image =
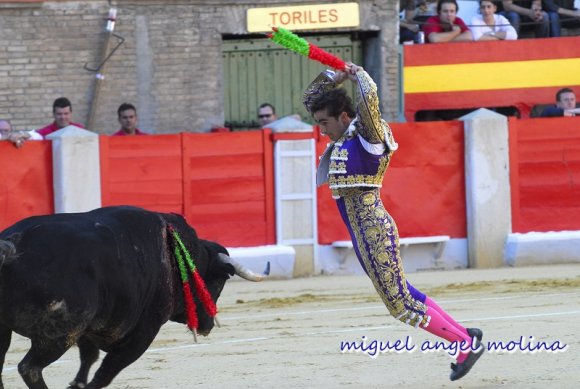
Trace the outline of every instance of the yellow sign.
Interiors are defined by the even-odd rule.
[[[271,27],[282,27],[291,30],[318,29],[323,29],[345,27],[359,27],[359,7],[358,3],[335,3],[331,4],[310,5],[283,7],[259,8],[249,9],[247,13],[247,26],[248,32],[262,32],[271,31]]]

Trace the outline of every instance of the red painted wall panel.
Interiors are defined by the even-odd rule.
[[[15,148],[11,142],[0,142],[0,157],[2,161],[2,173],[0,181],[0,231],[8,227],[14,223],[24,218],[35,215],[49,214],[54,213],[52,163],[52,153],[51,142],[47,141],[28,142],[20,149]]]
[[[255,246],[275,243],[275,225],[272,145],[269,130],[240,132],[203,134],[183,134],[184,208],[184,214],[202,237],[218,241],[229,246]]]
[[[522,233],[534,231],[543,232],[547,231],[580,230],[580,118],[544,118],[522,121],[510,120],[510,144],[511,161],[510,165],[511,177],[513,231]]]
[[[167,135],[123,137],[100,136],[102,206],[118,205],[133,205],[160,212],[183,212],[183,191],[181,151],[181,135]]]

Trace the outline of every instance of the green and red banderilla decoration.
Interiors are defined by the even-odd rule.
[[[196,293],[204,308],[210,317],[214,318],[217,313],[217,308],[211,296],[206,287],[205,283],[199,274],[189,252],[182,241],[179,235],[172,225],[168,225],[167,229],[173,237],[175,257],[178,265],[183,286],[183,290],[187,323],[188,328],[193,332],[195,339],[197,329],[199,324],[197,315],[195,302],[189,280],[189,273],[191,273],[193,283]]]
[[[273,27],[273,33],[267,34],[268,38],[282,46],[297,53],[319,62],[334,69],[344,71],[347,66],[343,60],[336,56],[313,44],[298,36],[290,31],[280,27]]]

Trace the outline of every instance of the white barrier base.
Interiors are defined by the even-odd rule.
[[[259,273],[263,272],[268,261],[270,262],[270,278],[293,278],[294,267],[296,254],[295,250],[292,246],[276,245],[268,246],[246,247],[238,248],[227,248],[231,258],[235,260],[245,267],[255,272]],[[240,280],[240,277],[234,276],[231,280]]]
[[[518,233],[510,234],[507,239],[504,258],[507,265],[512,266],[540,265],[562,263],[580,263],[580,231],[561,231],[559,232],[533,232],[522,234]]]
[[[419,242],[419,244],[413,244],[409,243],[402,254],[403,264],[404,270],[409,273],[421,271],[434,270],[446,270],[467,268],[468,264],[467,243],[466,239],[449,239],[441,252],[439,242]],[[323,274],[342,275],[365,275],[364,271],[359,263],[354,251],[351,245],[343,244],[345,245],[336,244],[334,245],[323,245],[319,246],[319,251],[320,271]]]

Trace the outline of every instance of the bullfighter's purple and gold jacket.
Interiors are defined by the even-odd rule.
[[[394,140],[390,127],[381,117],[376,84],[364,70],[360,70],[356,75],[358,81],[357,88],[356,116],[343,136],[335,142],[330,144],[321,158],[317,174],[317,182],[319,186],[328,182],[334,198],[339,198],[343,189],[347,188],[358,187],[380,188],[386,170],[392,154],[398,147]],[[332,78],[332,71],[327,71],[320,74],[310,85],[304,93],[304,103],[308,110],[312,102],[323,93],[339,86]]]

